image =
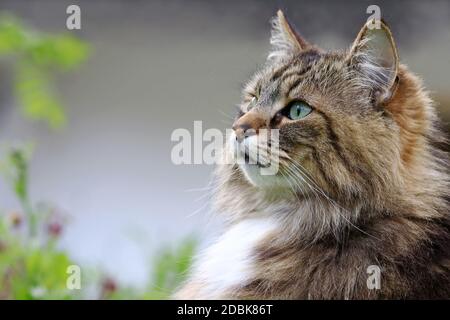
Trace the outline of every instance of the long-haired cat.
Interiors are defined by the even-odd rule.
[[[346,51],[326,52],[305,41],[279,11],[273,22],[272,49],[263,68],[256,73],[244,89],[241,107],[233,127],[235,133],[225,152],[239,152],[239,144],[256,144],[259,129],[279,129],[279,169],[276,175],[261,175],[261,163],[223,164],[217,170],[218,186],[215,206],[228,220],[226,231],[199,256],[188,280],[175,296],[184,299],[365,299],[450,298],[450,253],[449,180],[447,154],[440,149],[447,143],[437,126],[438,120],[432,103],[419,78],[399,63],[397,51],[391,32],[383,21],[372,21],[364,25],[350,49]],[[244,134],[251,128],[253,135]]]

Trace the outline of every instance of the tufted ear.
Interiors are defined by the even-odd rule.
[[[370,20],[363,26],[353,44],[348,56],[349,63],[357,66],[370,86],[374,89],[377,94],[377,99],[381,102],[385,102],[391,98],[395,92],[397,86],[398,80],[397,76],[398,72],[399,60],[397,50],[391,31],[384,21],[374,21]]]
[[[278,10],[277,15],[272,20],[272,27],[270,43],[271,43],[272,47],[268,57],[269,60],[278,58],[279,57],[287,56],[305,49],[310,45],[298,34],[290,23],[289,23],[284,14],[281,10]]]

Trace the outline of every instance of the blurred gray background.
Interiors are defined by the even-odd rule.
[[[229,128],[235,104],[239,101],[241,85],[264,60],[269,47],[270,19],[278,8],[284,9],[290,19],[307,39],[325,48],[348,48],[367,17],[366,8],[373,3],[379,5],[384,19],[390,24],[399,48],[401,60],[422,77],[438,102],[441,116],[450,121],[450,5],[449,1],[258,1],[64,1],[0,1],[0,11],[13,13],[38,30],[54,32],[74,32],[93,46],[92,57],[76,72],[60,77],[58,88],[67,108],[69,122],[64,130],[53,132],[43,124],[29,122],[20,116],[11,92],[8,70],[0,69],[0,142],[12,140],[31,140],[37,144],[31,165],[31,193],[34,200],[49,200],[71,216],[62,244],[69,249],[75,260],[100,266],[124,283],[139,284],[148,276],[149,260],[160,246],[176,244],[190,234],[196,234],[204,240],[210,232],[208,225],[208,198],[203,190],[190,190],[206,186],[212,167],[205,165],[178,166],[171,164],[170,153],[174,144],[169,139],[175,128],[193,129],[193,120],[203,120],[203,128]],[[82,28],[79,32],[65,30],[66,9],[71,3],[81,6]],[[0,203],[13,211],[17,206],[5,185],[0,182]]]

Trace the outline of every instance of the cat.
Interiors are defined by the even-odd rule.
[[[224,233],[198,256],[186,283],[174,295],[180,299],[450,299],[450,259],[449,170],[447,154],[442,150],[447,143],[431,100],[420,79],[400,63],[392,34],[385,21],[369,21],[363,26],[349,50],[327,52],[307,42],[288,21],[282,11],[278,12],[272,23],[271,50],[265,64],[244,87],[241,106],[233,126],[234,134],[225,148],[226,153],[235,152],[240,143],[256,144],[258,129],[279,129],[279,172],[275,175],[261,175],[261,163],[225,164],[219,165],[216,172],[217,184],[215,207],[227,221]],[[372,270],[378,269],[379,273],[371,287]],[[254,130],[252,135],[244,135],[248,130]]]

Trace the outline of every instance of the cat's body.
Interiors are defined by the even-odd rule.
[[[217,209],[227,215],[228,226],[223,235],[199,257],[189,280],[177,294],[177,298],[192,299],[243,298],[302,299],[450,298],[450,236],[448,156],[438,148],[446,140],[436,127],[437,119],[431,102],[419,79],[398,62],[397,53],[389,30],[383,22],[380,30],[371,32],[365,25],[349,52],[324,52],[306,43],[279,13],[272,39],[274,47],[266,67],[254,77],[245,90],[242,110],[234,125],[238,139],[242,129],[276,128],[280,130],[280,173],[273,177],[262,176],[257,173],[257,165],[221,165],[218,169]],[[369,285],[374,266],[380,270],[379,289]],[[286,117],[285,106],[290,107],[291,113]],[[292,101],[297,101],[296,109],[292,112]],[[373,38],[378,48],[370,47]],[[250,101],[255,105],[246,108]]]

